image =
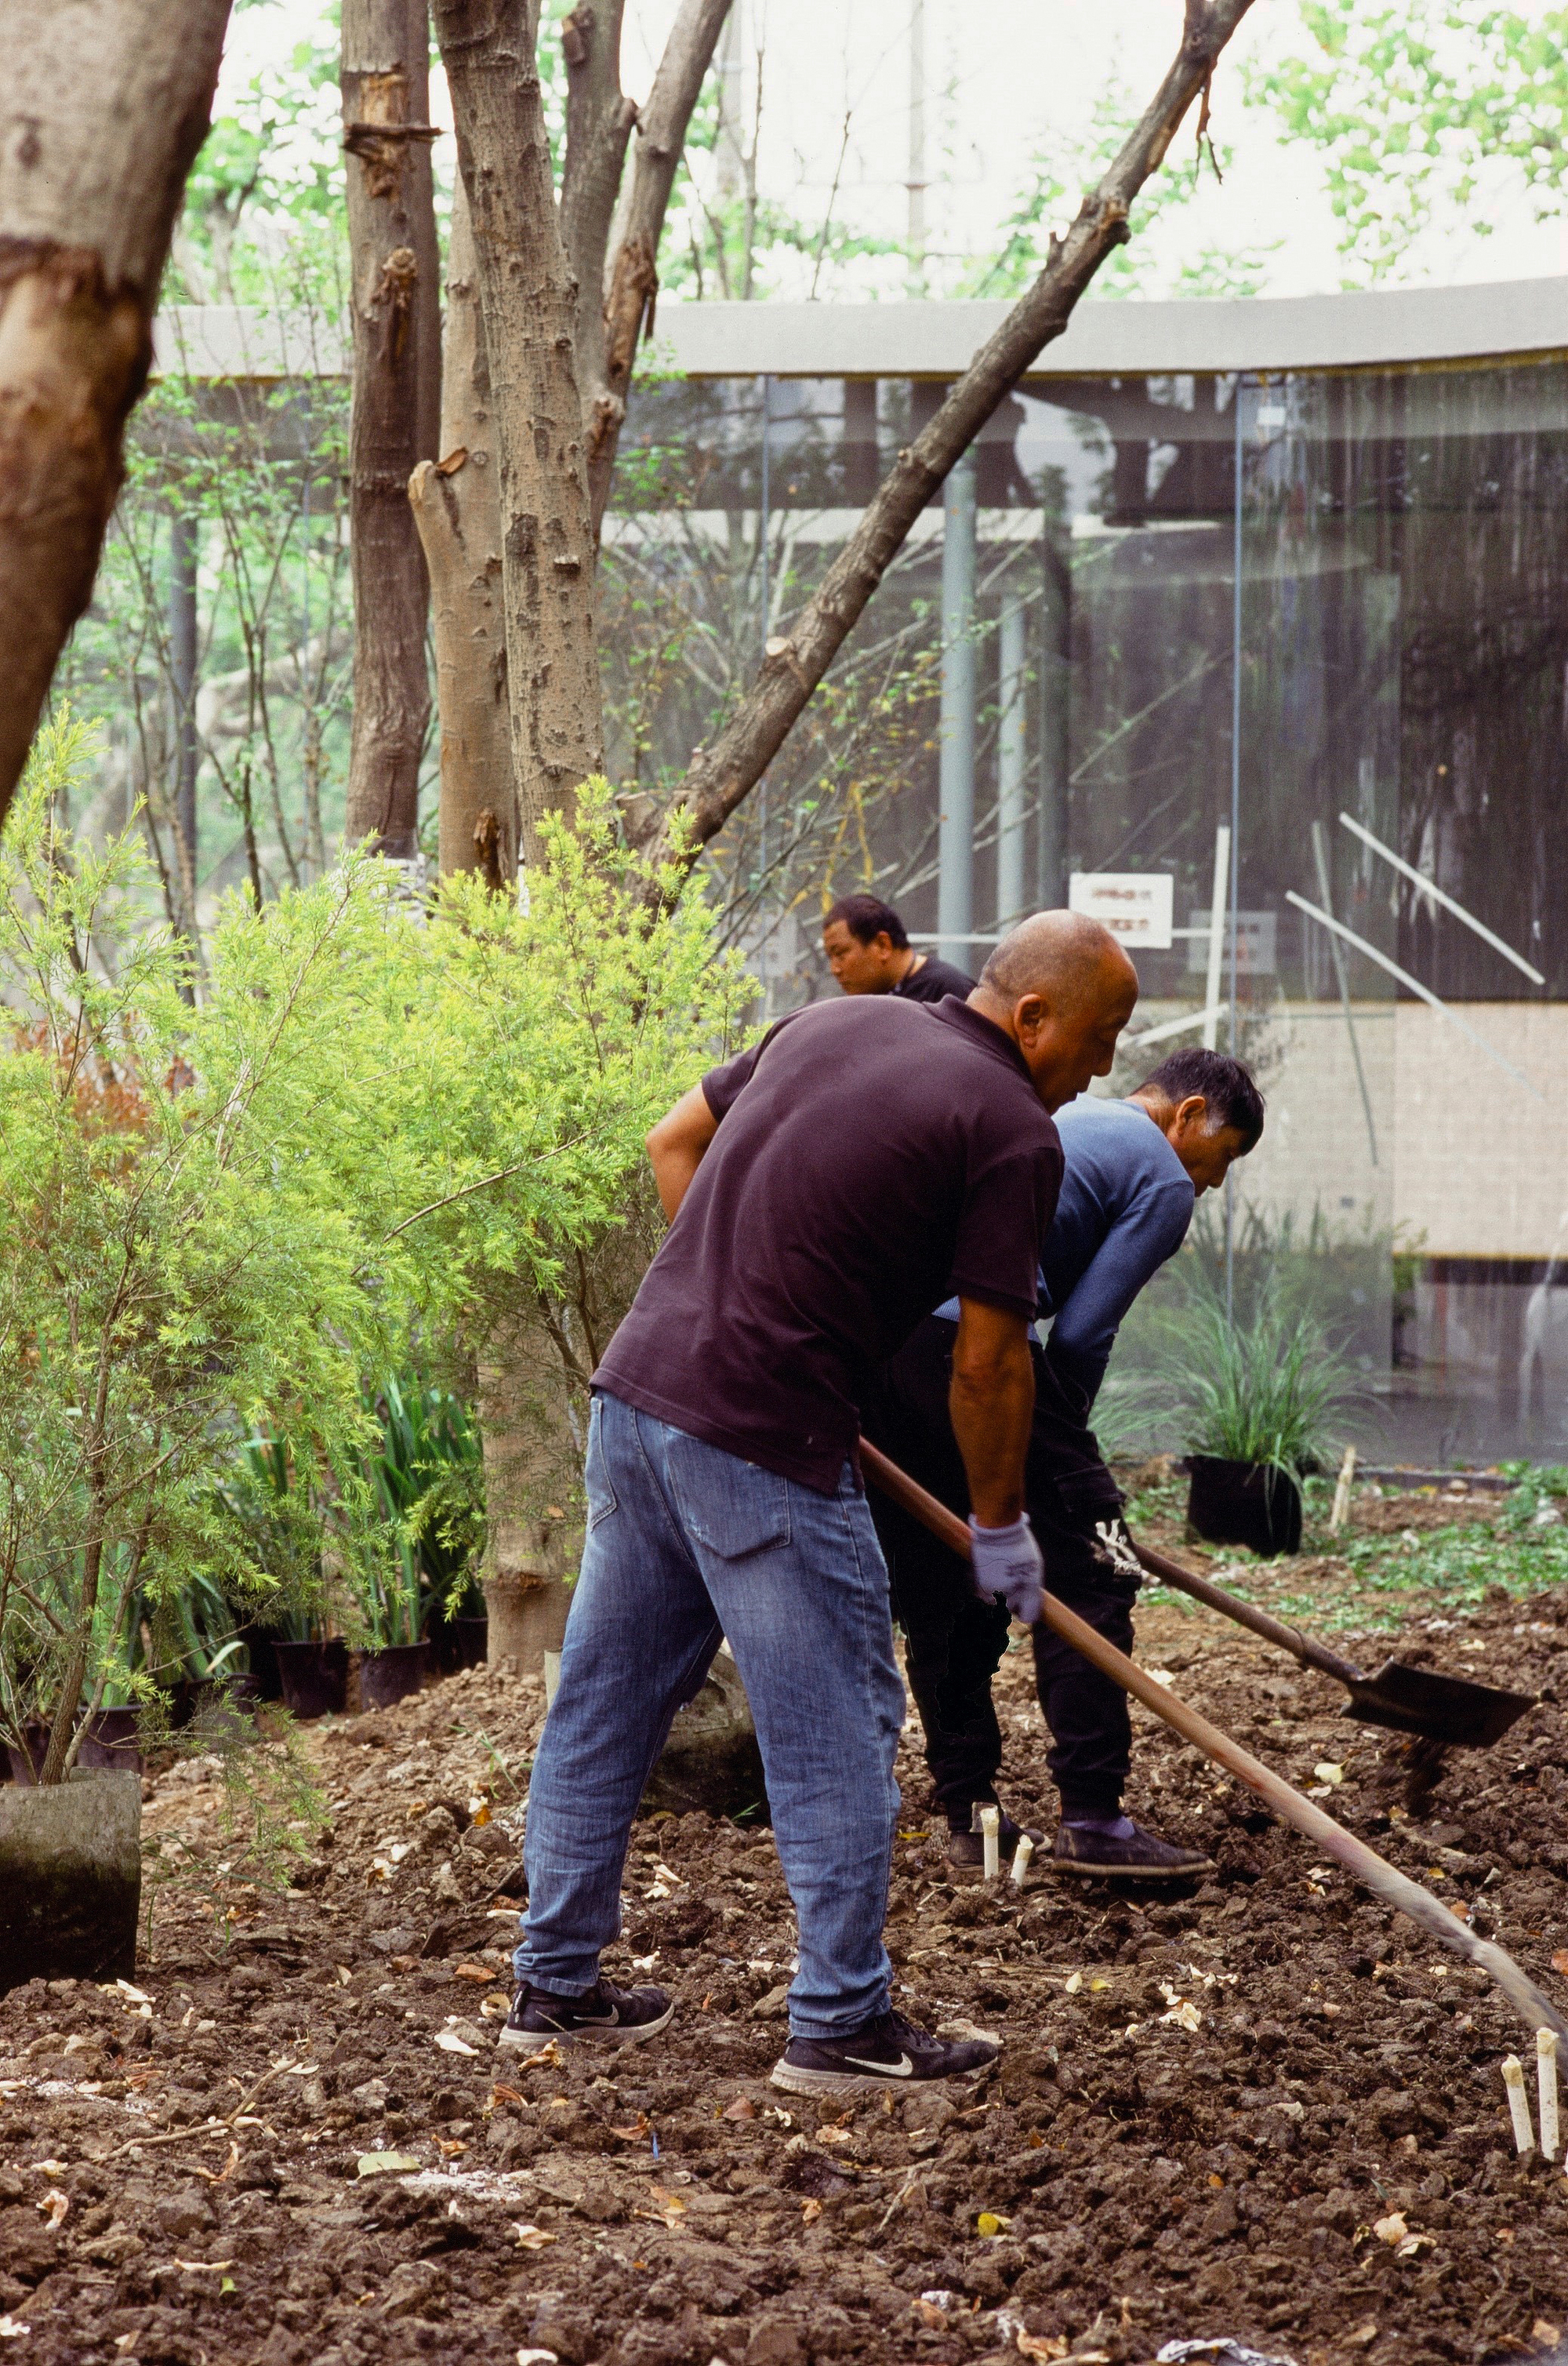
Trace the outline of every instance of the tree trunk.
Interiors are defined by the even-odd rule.
[[[898,459],[820,588],[787,633],[767,641],[759,677],[711,746],[694,754],[679,798],[655,830],[668,859],[689,865],[763,776],[935,490],[1048,342],[1063,333],[1074,306],[1107,254],[1128,238],[1127,215],[1132,200],[1160,163],[1193,99],[1207,89],[1216,61],[1252,0],[1187,0],[1182,43],[1154,99],[1096,188],[1087,196],[1064,241],[1051,238],[1047,266],[950,391],[934,418]]]
[[[448,257],[440,462],[421,461],[409,480],[409,493],[429,569],[440,738],[440,873],[478,868],[498,886],[517,875],[519,833],[510,749],[496,445],[491,420],[489,379],[471,220],[461,175],[454,186]]]
[[[657,260],[665,218],[691,117],[732,0],[682,0],[645,107],[638,119],[631,189],[609,274],[602,265],[610,216],[599,232],[594,293],[603,285],[602,303],[583,301],[579,308],[578,374],[583,389],[595,546],[607,507],[634,359],[645,323],[651,332],[658,285]],[[580,259],[568,233],[568,246],[581,278],[588,265],[587,253]],[[570,141],[568,136],[567,185],[570,181]]]
[[[491,1665],[513,1658],[524,1671],[538,1673],[544,1651],[559,1649],[570,1599],[565,1579],[580,1528],[568,1519],[582,1456],[569,1419],[562,1364],[555,1344],[527,1291],[520,1289],[518,1303],[498,1319],[478,1363],[478,1419],[483,1449],[487,1538],[481,1574],[488,1620],[487,1656]]]
[[[370,839],[390,857],[409,861],[417,851],[418,780],[430,709],[425,643],[427,575],[408,494],[409,473],[420,458],[433,457],[438,422],[439,289],[429,146],[428,27],[424,0],[342,0],[342,86],[351,256],[353,371],[350,449],[350,533],[355,623],[353,723],[345,831],[350,845]]]
[[[569,810],[577,787],[604,764],[602,706],[593,615],[593,542],[575,350],[577,292],[560,233],[535,53],[536,8],[526,0],[435,0],[435,21],[453,99],[461,168],[472,210],[499,458],[501,543],[512,752],[524,862],[538,860],[540,823],[549,810]]]
[[[10,0],[6,11],[6,125],[0,145],[0,637],[6,685],[0,698],[0,820],[10,803],[61,649],[90,596],[105,528],[121,483],[123,424],[146,379],[157,289],[188,170],[207,131],[230,0]]]

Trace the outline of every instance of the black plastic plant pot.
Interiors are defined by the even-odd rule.
[[[7,1743],[6,1752],[11,1781],[17,1786],[29,1786],[35,1783],[46,1752],[50,1729],[43,1720],[28,1719],[24,1729],[23,1737],[25,1747],[20,1749],[15,1742]]]
[[[1194,1534],[1211,1542],[1243,1546],[1264,1557],[1294,1553],[1300,1547],[1303,1521],[1303,1500],[1299,1485],[1288,1473],[1274,1467],[1194,1454],[1191,1459],[1188,1522]]]
[[[346,1699],[348,1660],[347,1644],[340,1638],[322,1642],[276,1642],[273,1644],[285,1705],[301,1721],[343,1711]]]
[[[134,1974],[140,1888],[140,1779],[134,1772],[76,1771],[63,1786],[13,1785],[0,1791],[0,1991],[36,1978],[129,1979]]]
[[[77,1764],[84,1768],[140,1772],[142,1764],[139,1742],[139,1710],[134,1706],[102,1708],[92,1718],[78,1748]]]
[[[428,1634],[433,1667],[445,1675],[467,1667],[485,1663],[487,1653],[487,1617],[483,1614],[473,1616],[431,1617]]]
[[[361,1709],[386,1708],[420,1689],[430,1666],[431,1648],[427,1640],[411,1645],[393,1646],[357,1653]]]

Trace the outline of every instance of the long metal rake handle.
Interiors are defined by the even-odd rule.
[[[1479,1938],[1441,1901],[1392,1865],[1098,1634],[1092,1628],[1048,1594],[1044,1598],[1041,1621],[1174,1730],[1260,1797],[1271,1810],[1397,1911],[1402,1911],[1445,1947],[1489,1975],[1531,2033],[1546,2027],[1568,2043],[1568,2022],[1504,1950]],[[969,1560],[972,1545],[968,1526],[863,1437],[859,1448],[863,1469],[878,1488],[926,1527],[955,1553]]]

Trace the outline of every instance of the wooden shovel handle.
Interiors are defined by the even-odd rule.
[[[1363,1672],[1323,1644],[1224,1589],[1198,1572],[1134,1540],[1133,1549],[1144,1569],[1161,1582],[1181,1590],[1291,1654],[1301,1663],[1350,1688],[1363,1681]]]
[[[1503,1950],[1478,1938],[1448,1907],[1386,1861],[1103,1638],[1083,1620],[1047,1593],[1040,1620],[1180,1735],[1263,1800],[1269,1808],[1394,1909],[1405,1913],[1441,1944],[1488,1973],[1531,2032],[1548,2026],[1568,2044],[1568,2022]],[[920,1521],[954,1552],[969,1560],[972,1546],[968,1526],[863,1437],[859,1448],[863,1470],[879,1490]]]

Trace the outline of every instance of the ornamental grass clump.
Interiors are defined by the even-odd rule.
[[[1232,1321],[1218,1295],[1204,1285],[1194,1288],[1180,1316],[1170,1323],[1159,1387],[1162,1399],[1179,1414],[1185,1447],[1193,1453],[1261,1468],[1299,1482],[1305,1472],[1331,1453],[1334,1425],[1354,1401],[1352,1374],[1314,1314],[1282,1310],[1272,1290],[1265,1288],[1251,1315]]]

